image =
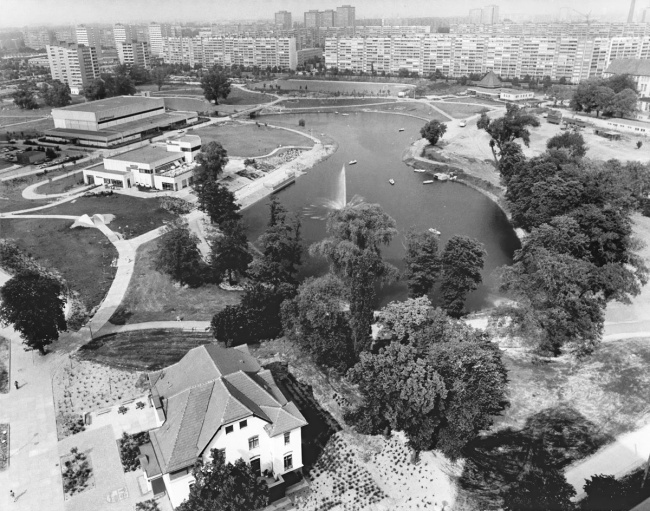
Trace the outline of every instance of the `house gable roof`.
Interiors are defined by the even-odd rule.
[[[477,86],[487,88],[498,88],[502,86],[502,82],[498,77],[493,71],[489,71],[478,83]]]
[[[206,345],[192,349],[177,363],[163,370],[150,375],[153,397],[159,399],[165,411],[165,423],[150,433],[152,447],[163,474],[184,468],[194,463],[202,454],[222,426],[250,416],[255,416],[268,423],[264,428],[271,437],[308,424],[293,402],[289,403],[279,390],[270,372],[262,369],[246,347],[225,349],[215,345]]]
[[[650,61],[645,59],[614,59],[606,70],[605,73],[614,75],[627,74],[634,76],[650,76]]]

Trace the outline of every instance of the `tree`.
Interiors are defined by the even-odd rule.
[[[431,302],[427,296],[421,296],[417,298],[410,298],[404,301],[397,301],[391,302],[379,311],[376,318],[377,323],[380,327],[379,334],[384,337],[401,342],[411,341],[416,332],[423,328],[431,322],[431,316],[433,309]]]
[[[192,473],[196,482],[190,489],[189,498],[178,507],[178,511],[248,511],[265,507],[268,503],[268,488],[265,482],[258,479],[251,467],[240,458],[234,464],[225,462],[225,455],[217,449],[212,449],[210,460],[197,462]]]
[[[427,139],[431,145],[435,145],[438,141],[445,133],[447,128],[446,124],[440,122],[436,120],[430,120],[420,131],[421,137]]]
[[[170,73],[168,67],[164,66],[157,66],[152,69],[150,73],[151,78],[158,88],[158,91],[160,91],[164,85],[166,80]]]
[[[323,256],[329,261],[334,272],[345,282],[349,289],[352,335],[356,353],[360,353],[368,343],[376,300],[375,283],[390,281],[397,277],[397,270],[381,258],[380,245],[388,245],[397,232],[394,220],[382,210],[378,204],[361,203],[357,205],[350,205],[330,213],[326,226],[328,237],[310,247],[310,254]]]
[[[428,231],[418,233],[411,229],[406,234],[405,277],[407,281],[410,297],[416,297],[428,294],[433,287],[439,276],[441,269],[441,265],[440,256],[438,252],[438,235]]]
[[[515,483],[509,487],[503,496],[505,511],[573,511],[575,507],[571,499],[576,493],[574,489],[568,482],[560,469],[545,467],[533,467],[526,470]]]
[[[547,149],[565,149],[568,151],[572,158],[579,159],[585,156],[587,149],[584,139],[580,133],[567,131],[554,136],[547,141]]]
[[[10,279],[0,290],[0,321],[4,326],[12,325],[15,330],[20,333],[24,343],[32,349],[37,349],[44,355],[46,346],[59,339],[59,333],[67,329],[64,312],[65,302],[65,290],[63,286],[56,278],[39,272],[35,270],[28,269],[20,272]]]
[[[58,107],[62,107],[71,104],[71,91],[69,85],[65,84],[58,80],[54,80],[50,85],[44,85],[43,90],[45,103],[49,106]]]
[[[112,75],[108,74],[102,74],[101,79],[103,80],[106,93],[106,97],[111,97],[123,95],[134,95],[137,91],[133,82],[130,76],[121,74]]]
[[[219,70],[218,70],[217,66],[213,66],[208,72],[204,74],[201,80],[201,86],[204,92],[205,98],[209,101],[214,101],[218,106],[220,98],[226,99],[230,92],[231,88],[230,82],[226,74]]]
[[[340,371],[345,371],[355,363],[356,359],[351,340],[352,335],[349,323],[349,314],[346,298],[346,290],[342,281],[337,277],[329,273],[317,279],[309,278],[299,286],[296,297],[283,303],[281,308],[284,334],[312,355],[317,364],[335,368]]]
[[[138,65],[133,65],[128,69],[128,73],[127,75],[135,85],[142,85],[151,82],[151,76],[149,71],[143,67]]]
[[[516,88],[520,87],[520,81],[518,77],[513,77],[511,81],[511,85]]]
[[[230,284],[234,284],[234,275],[246,275],[249,265],[253,259],[249,249],[245,229],[240,220],[230,220],[220,224],[223,234],[215,238],[211,246],[210,265],[215,276],[220,280],[226,275]]]
[[[622,481],[617,480],[614,476],[601,474],[602,475],[595,475],[585,481],[584,490],[587,496],[581,503],[580,509],[587,511],[616,511],[628,509],[627,497],[630,491],[627,484]]]
[[[573,96],[574,92],[572,86],[562,85],[552,85],[547,92],[548,96],[552,97],[554,101],[554,106],[556,106],[558,101],[564,102],[562,101],[570,100]]]
[[[106,98],[107,94],[104,80],[97,78],[84,87],[83,93],[87,100],[92,101]]]
[[[239,207],[235,202],[234,195],[217,181],[228,161],[227,152],[218,142],[212,141],[203,146],[196,158],[199,167],[195,170],[193,187],[198,199],[200,209],[208,215],[213,223],[218,223],[236,218]]]
[[[302,260],[303,247],[301,237],[301,220],[295,215],[290,223],[287,217],[287,211],[277,197],[273,197],[269,205],[269,223],[267,229],[258,239],[262,254],[254,263],[251,272],[253,280],[276,286],[284,283],[294,287],[297,285],[297,272]]]
[[[632,76],[628,74],[618,74],[610,77],[604,80],[604,84],[608,87],[614,91],[614,93],[619,93],[627,89],[631,90],[635,93],[637,93],[636,83]]]
[[[240,206],[236,201],[234,193],[233,193],[220,183],[214,182],[209,182],[200,186],[200,193],[197,193],[199,201],[199,209],[208,215],[212,223],[219,225],[220,227],[225,223],[241,219]],[[198,185],[195,182],[195,191]]]
[[[505,144],[513,142],[520,137],[528,148],[530,140],[529,126],[535,127],[539,127],[539,121],[536,116],[528,113],[523,109],[516,105],[510,103],[506,105],[506,114],[502,117],[492,120],[483,112],[477,122],[477,127],[486,131],[491,137],[490,144],[497,167],[499,160],[496,149],[502,154]]]
[[[162,235],[158,243],[158,250],[155,260],[155,266],[157,270],[168,274],[182,286],[186,283],[196,284],[201,268],[202,258],[198,246],[199,240],[190,230],[188,224],[181,219],[167,225],[165,234]]]
[[[442,269],[443,267],[441,290],[443,298],[443,307],[452,317],[460,317],[463,313],[465,301],[468,293],[476,289],[482,281],[481,271],[484,266],[486,254],[482,244],[469,237],[456,235],[448,241],[442,255]]]
[[[16,105],[21,109],[25,109],[30,110],[39,108],[39,106],[35,99],[34,94],[29,84],[21,84],[12,95],[13,100]]]
[[[625,89],[620,92],[616,93],[612,98],[606,113],[616,117],[626,117],[635,114],[638,97],[636,93],[631,89]]]
[[[552,81],[551,77],[547,75],[548,76],[544,76],[542,83],[542,86],[545,91],[549,89],[552,85]]]

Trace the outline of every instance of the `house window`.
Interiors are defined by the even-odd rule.
[[[247,420],[243,420],[239,422],[240,429],[243,429],[247,427]]]
[[[284,456],[284,469],[285,471],[290,470],[294,467],[293,466],[292,454],[288,454]]]
[[[285,434],[284,432],[284,444],[286,445],[290,444],[290,432],[286,432]]]
[[[226,426],[225,430],[227,435],[233,432],[234,428],[234,426],[230,425],[231,426]]]
[[[249,438],[248,442],[249,446],[249,450],[251,450],[255,449],[259,447],[259,436],[255,436],[250,438]]]

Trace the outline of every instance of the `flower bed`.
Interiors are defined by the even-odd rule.
[[[9,464],[9,430],[10,432],[9,424],[4,423],[0,423],[0,470],[5,469]]]
[[[77,448],[72,448],[70,454],[61,458],[61,463],[64,493],[66,500],[78,493],[90,488],[94,488],[95,484],[91,462],[87,452],[79,452]]]

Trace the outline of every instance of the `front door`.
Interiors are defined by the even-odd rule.
[[[260,457],[253,459],[250,461],[250,465],[252,469],[252,470],[257,477],[261,477],[261,472]]]

